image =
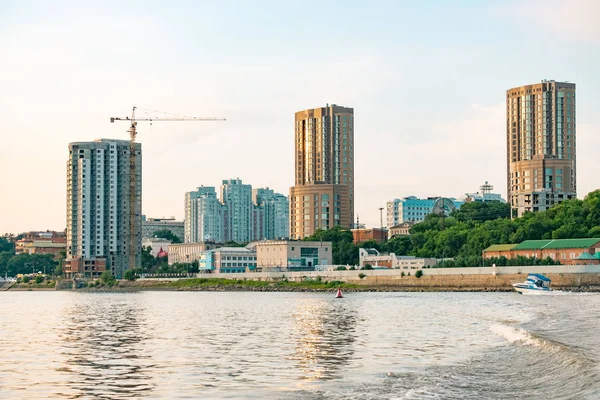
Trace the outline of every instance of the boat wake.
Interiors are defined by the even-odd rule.
[[[551,342],[549,342],[544,339],[535,336],[522,328],[518,328],[505,325],[501,324],[495,324],[490,327],[490,330],[498,335],[503,337],[510,343],[520,343],[526,345],[538,346],[551,345]]]

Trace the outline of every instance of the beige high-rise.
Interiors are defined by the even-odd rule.
[[[513,217],[521,216],[526,211],[543,211],[564,200],[576,197],[576,109],[575,84],[543,80],[541,83],[513,88],[507,91],[507,193]]]
[[[300,239],[311,235],[318,229],[329,229],[338,225],[348,228],[353,227],[354,203],[354,129],[353,109],[335,105],[328,105],[325,107],[305,110],[295,113],[295,186],[290,189],[290,239]]]

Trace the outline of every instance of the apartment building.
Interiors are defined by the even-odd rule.
[[[69,275],[81,274],[88,276],[97,276],[104,267],[117,278],[121,278],[127,269],[141,265],[141,242],[142,164],[141,143],[136,143],[136,171],[134,191],[135,209],[130,209],[130,142],[122,140],[100,139],[92,142],[75,142],[69,144],[69,158],[67,164],[67,231],[65,272]],[[132,212],[135,216],[134,259],[130,259],[130,216]]]

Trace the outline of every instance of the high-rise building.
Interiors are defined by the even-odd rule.
[[[136,143],[136,167],[135,210],[130,210],[130,141],[102,139],[93,142],[77,142],[69,144],[69,159],[67,165],[67,242],[65,271],[69,277],[80,273],[86,276],[98,276],[105,269],[110,270],[115,277],[120,278],[131,265],[141,265],[141,187],[142,167],[141,144]],[[137,219],[135,237],[135,260],[130,260],[130,212],[134,212]]]
[[[354,126],[353,109],[334,105],[306,110],[295,113],[295,186],[290,189],[290,238],[297,239],[312,235],[318,229],[329,229],[338,225],[348,228],[353,227],[354,205]]]
[[[256,240],[263,240],[286,239],[289,235],[289,203],[287,197],[268,188],[253,189],[253,201],[256,206],[262,207],[263,211],[263,227],[262,235],[258,233],[254,235]]]
[[[208,187],[200,186],[193,192],[189,192],[185,194],[185,207],[184,240],[185,243],[192,243],[208,241],[218,242],[219,243],[224,241],[224,207],[219,201],[214,187]]]
[[[540,83],[513,88],[506,91],[507,129],[507,194],[511,207],[512,217],[520,216],[527,211],[543,211],[564,200],[576,197],[576,111],[575,84],[545,80]]]
[[[245,184],[239,179],[231,179],[229,180],[223,180],[220,193],[220,200],[224,207],[224,237],[225,241],[234,241],[240,243],[251,242],[254,238],[254,227],[253,220],[254,212],[252,200],[252,189],[251,185]]]

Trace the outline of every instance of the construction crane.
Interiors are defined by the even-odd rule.
[[[128,131],[130,135],[130,168],[129,172],[130,178],[129,186],[130,184],[129,203],[130,210],[129,229],[129,265],[130,269],[136,268],[136,249],[137,245],[136,234],[136,219],[140,214],[136,213],[136,163],[137,155],[135,149],[135,142],[137,134],[137,123],[141,121],[149,122],[160,121],[225,121],[225,118],[211,117],[190,117],[184,116],[154,117],[150,116],[136,117],[136,111],[137,107],[133,106],[132,116],[123,118],[117,117],[111,117],[109,122],[113,123],[116,121],[126,121],[131,123],[130,127]],[[146,110],[144,111],[157,112],[156,110]],[[140,208],[139,213],[142,213]]]

